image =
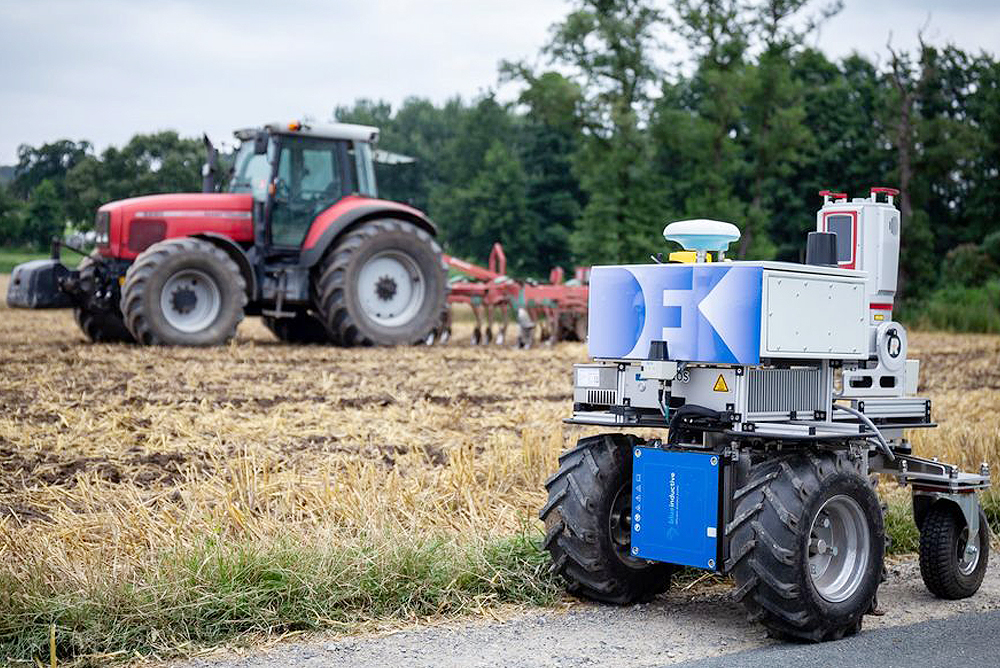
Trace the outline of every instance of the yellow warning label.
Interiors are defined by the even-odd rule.
[[[728,392],[729,389],[722,374],[720,374],[713,388],[714,391],[719,392]]]

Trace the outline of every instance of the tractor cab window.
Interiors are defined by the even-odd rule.
[[[836,233],[837,247],[837,256],[838,264],[844,264],[851,263],[853,259],[854,233],[853,217],[849,215],[831,215],[826,218],[827,231]]]
[[[358,194],[371,197],[377,197],[377,192],[373,161],[373,157],[371,147],[367,142],[352,142],[349,152],[353,158],[355,163],[357,183],[357,190]]]
[[[345,191],[339,158],[341,142],[304,137],[284,136],[281,140],[281,145],[276,173],[274,200],[271,215],[271,244],[282,247],[296,247],[300,246],[310,226],[317,215],[343,197]]]
[[[264,201],[267,197],[267,187],[271,174],[271,160],[273,156],[273,142],[270,146],[267,155],[256,154],[254,150],[254,142],[250,140],[242,143],[236,155],[233,170],[233,175],[228,191],[235,193],[251,193],[256,201]]]

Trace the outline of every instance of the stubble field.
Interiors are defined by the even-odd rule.
[[[351,349],[281,345],[253,318],[244,323],[234,344],[216,349],[169,349],[86,344],[67,311],[27,312],[0,308],[0,661],[47,660],[53,637],[57,655],[86,663],[176,653],[239,635],[271,635],[311,628],[359,629],[406,619],[556,602],[560,594],[537,547],[536,509],[544,502],[543,484],[562,449],[590,431],[560,423],[571,407],[570,367],[587,356],[582,343],[527,350],[469,347],[461,327],[453,343],[439,348]],[[915,450],[975,469],[982,460],[1000,468],[1000,337],[910,333],[911,356],[922,360],[921,392],[932,398],[939,429],[914,433]]]

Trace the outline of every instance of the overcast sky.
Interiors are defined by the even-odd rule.
[[[497,64],[502,59],[534,58],[546,40],[549,26],[566,14],[571,4],[563,0],[327,0],[286,0],[282,3],[226,0],[0,0],[0,164],[14,164],[19,143],[36,145],[61,138],[88,139],[99,149],[126,142],[133,134],[171,128],[191,137],[206,131],[216,140],[228,140],[232,129],[309,114],[318,120],[328,119],[334,107],[360,97],[381,98],[396,104],[412,94],[439,102],[457,93],[468,99],[495,85]],[[951,41],[966,50],[1000,52],[1000,1],[990,0],[845,0],[845,10],[825,25],[817,43],[830,55],[841,56],[856,50],[874,57],[884,52],[890,29],[896,46],[913,47],[917,30],[931,17],[927,37],[935,45]]]

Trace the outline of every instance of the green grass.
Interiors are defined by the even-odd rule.
[[[905,302],[895,315],[904,324],[915,329],[960,332],[983,333],[1000,333],[1000,281],[993,280],[980,287],[951,286],[939,289],[920,301],[914,302]]]
[[[47,665],[50,629],[54,624],[58,659],[86,665],[104,664],[111,656],[168,655],[249,635],[335,627],[350,630],[370,621],[406,620],[437,615],[450,615],[504,603],[547,605],[561,596],[558,584],[548,575],[548,557],[538,548],[540,534],[526,533],[514,536],[461,542],[448,538],[369,537],[345,547],[304,546],[291,540],[261,544],[211,543],[165,555],[159,561],[119,579],[100,578],[76,583],[40,568],[28,578],[0,577],[0,661],[31,663],[37,658]]]
[[[17,264],[37,259],[49,257],[49,253],[27,249],[9,248],[0,247],[0,273],[10,273]]]
[[[522,534],[486,539],[369,535],[343,546],[304,545],[294,540],[236,543],[215,541],[171,552],[114,580],[103,576],[70,578],[40,564],[26,577],[0,573],[0,661],[23,665],[48,664],[50,631],[54,625],[58,660],[88,667],[138,655],[166,657],[225,642],[261,635],[334,628],[351,631],[371,624],[460,614],[502,604],[550,605],[561,596],[562,586],[549,572],[549,555],[540,548],[540,533],[526,528]],[[886,512],[886,530],[891,539],[890,554],[914,553],[920,537],[913,524],[908,501],[894,499]],[[995,533],[1000,527],[1000,494],[986,494],[983,503]],[[686,569],[679,582],[697,579],[705,572]]]

